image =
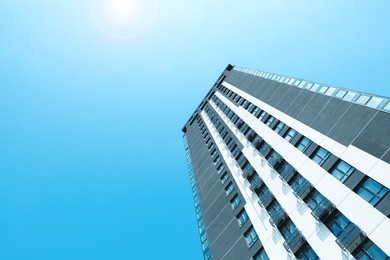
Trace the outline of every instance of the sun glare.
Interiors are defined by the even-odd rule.
[[[134,2],[133,2],[129,0],[116,0],[114,1],[113,2],[113,10],[114,14],[118,15],[122,17],[127,17],[133,14],[135,10]]]
[[[138,36],[146,31],[152,24],[156,17],[157,12],[158,0],[90,0],[90,14],[95,24],[99,29],[101,31],[114,38],[125,39]]]

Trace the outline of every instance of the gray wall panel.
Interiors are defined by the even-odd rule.
[[[312,123],[318,115],[322,112],[323,108],[327,105],[331,98],[330,97],[319,94],[314,94],[314,95],[310,101],[306,105],[297,118],[300,121],[308,125],[311,125]]]
[[[352,104],[346,112],[340,119],[329,133],[328,136],[343,144],[347,146],[352,143],[354,139],[363,129],[373,117],[377,112],[377,111],[358,105]]]
[[[357,147],[364,150],[377,157],[380,158],[386,153],[390,146],[390,117],[388,113],[382,112],[378,112],[378,113],[359,135],[353,143]]]
[[[341,100],[339,100],[334,98],[329,101],[329,102],[326,106],[310,126],[324,134],[327,135],[329,132],[348,109],[351,105],[352,104]]]

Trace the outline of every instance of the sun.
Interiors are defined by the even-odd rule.
[[[128,17],[135,13],[136,9],[134,2],[129,0],[114,0],[112,4],[112,10],[114,15],[117,15],[122,18],[130,18]]]
[[[111,37],[119,39],[126,39],[136,37],[148,30],[156,18],[159,0],[90,0],[90,14],[93,21],[100,31]]]

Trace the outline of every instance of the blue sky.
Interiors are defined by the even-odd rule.
[[[184,1],[170,0],[160,1],[155,16],[151,7],[141,16],[144,24],[153,19],[146,31],[133,27],[122,33],[139,35],[125,39],[119,39],[110,36],[97,27],[90,15],[90,0],[48,1],[2,0],[0,6],[0,259],[201,259],[200,244],[196,226],[182,140],[181,128],[214,82],[227,63],[279,73],[382,95],[389,96],[388,78],[390,67],[390,22],[388,16],[390,2],[386,0],[368,1],[353,0],[337,1],[288,0],[258,1]]]

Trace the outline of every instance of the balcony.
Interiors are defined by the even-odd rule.
[[[257,179],[254,179],[252,183],[251,183],[249,188],[250,188],[251,191],[253,191],[258,188],[263,184],[263,181],[259,178],[255,178]]]
[[[351,223],[350,223],[338,237],[336,241],[336,242],[342,249],[347,250],[350,252],[352,252],[359,247],[360,244],[364,241],[367,236],[364,232],[360,230],[360,228],[355,225]]]
[[[274,197],[271,193],[266,194],[268,195],[262,196],[261,196],[258,202],[262,207],[267,208],[270,204],[273,201]]]
[[[276,211],[271,217],[269,221],[272,226],[278,228],[281,226],[288,217],[284,210],[280,209],[281,210]]]
[[[335,208],[334,206],[329,200],[325,199],[324,200],[317,204],[315,208],[313,210],[311,214],[319,221],[320,221],[324,222],[331,214]]]
[[[311,185],[308,181],[304,181],[306,182],[300,183],[302,184],[295,189],[297,190],[294,190],[294,194],[302,199],[303,199],[309,194],[313,187]]]
[[[304,237],[302,235],[299,230],[296,230],[290,237],[286,238],[286,240],[283,244],[283,245],[287,251],[293,253],[291,254],[295,254],[305,242],[306,241]]]
[[[252,176],[255,171],[252,167],[248,167],[244,169],[242,175],[244,178],[248,178],[248,177]]]
[[[284,180],[285,182],[289,182],[295,174],[296,172],[293,167],[286,162],[283,163],[279,165],[281,166],[277,165],[279,166],[275,168],[279,173],[280,178]]]

